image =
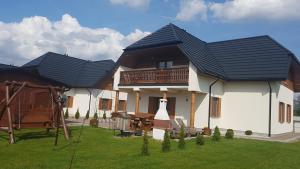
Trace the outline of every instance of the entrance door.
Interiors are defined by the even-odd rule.
[[[148,109],[148,113],[155,114],[156,114],[157,111],[159,107],[159,99],[162,99],[162,97],[149,97]],[[167,100],[167,110],[170,117],[174,117],[175,115],[176,99],[175,97],[168,97]]]

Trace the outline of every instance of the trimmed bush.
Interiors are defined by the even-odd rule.
[[[103,118],[105,121],[106,117],[106,112],[104,112],[103,114]]]
[[[185,147],[185,142],[184,138],[185,138],[184,126],[181,126],[180,133],[179,132],[179,137],[178,148],[180,149],[184,149]]]
[[[79,110],[78,108],[75,114],[75,119],[79,119],[80,115]]]
[[[67,108],[66,111],[64,115],[64,118],[67,119],[69,118],[69,113]]]
[[[213,141],[220,141],[221,137],[220,131],[217,125],[214,130],[214,132],[212,138]]]
[[[231,129],[227,129],[225,136],[225,138],[229,139],[233,139],[234,135],[234,131]]]
[[[245,133],[245,135],[252,135],[254,133],[250,130],[246,130]]]
[[[98,116],[97,112],[95,112],[93,118],[98,120]]]
[[[144,132],[143,140],[143,144],[141,150],[141,154],[142,156],[146,156],[150,155],[149,150],[148,144],[149,146],[148,134],[146,130]]]
[[[87,111],[85,118],[85,119],[89,119],[89,111]]]
[[[198,133],[196,139],[196,144],[199,145],[204,145],[205,142],[204,137],[202,134]]]
[[[168,131],[169,130],[165,130],[164,139],[162,143],[162,152],[169,152],[170,150],[171,145],[170,140],[170,135]]]

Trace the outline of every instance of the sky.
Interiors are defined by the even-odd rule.
[[[268,35],[272,37],[295,54],[299,59],[300,55],[300,0],[25,0],[0,0],[0,63],[16,65],[19,66],[49,51],[65,54],[66,53],[71,56],[89,60],[93,60],[110,59],[117,60],[122,53],[122,49],[140,39],[155,31],[168,23],[172,23],[184,29],[195,36],[204,41],[210,42],[263,35]]]

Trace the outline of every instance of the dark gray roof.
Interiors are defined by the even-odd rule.
[[[184,30],[172,24],[168,24],[159,30],[136,42],[123,50],[126,52],[136,50],[143,48],[148,48],[167,45],[177,45],[182,52],[201,72],[220,78],[227,80],[282,80],[287,79],[291,61],[295,59],[298,64],[299,62],[296,57],[289,51],[269,36],[261,36],[210,43],[205,42],[190,34]]]
[[[22,66],[22,68],[35,70],[42,76],[59,82],[64,84],[69,87],[82,88],[93,88],[100,80],[104,78],[107,73],[111,71],[114,66],[115,62],[111,60],[95,61],[88,61],[68,56],[50,52],[49,52],[29,62]]]
[[[15,68],[16,68],[16,66],[3,64],[0,63],[0,70],[8,69]]]

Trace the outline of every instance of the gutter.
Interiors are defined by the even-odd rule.
[[[88,112],[90,115],[90,111],[91,101],[91,97],[92,91],[91,90],[87,88],[87,90],[89,93],[89,105]]]
[[[213,85],[219,81],[219,79],[216,80],[212,83],[210,84],[209,89],[209,101],[208,116],[208,128],[210,128],[210,123],[211,109],[211,96],[212,98],[211,94]]]
[[[271,117],[272,113],[272,89],[271,85],[269,81],[267,81],[269,88],[269,115],[268,130],[268,137],[271,137],[271,119],[272,115]]]

